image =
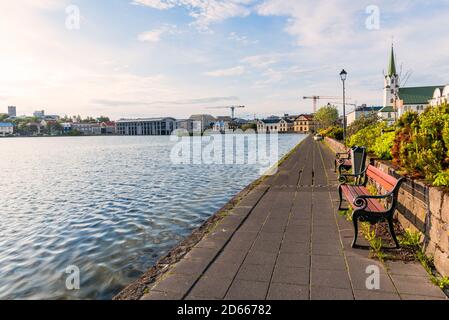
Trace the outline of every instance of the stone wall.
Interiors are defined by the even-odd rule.
[[[407,178],[401,187],[398,197],[399,204],[396,212],[398,219],[403,227],[420,232],[424,235],[423,240],[423,244],[426,254],[433,257],[436,269],[444,276],[449,276],[449,194],[442,191],[441,189],[426,185],[423,181],[412,180]],[[394,169],[389,162],[370,159],[367,160],[384,172],[396,177],[400,176]],[[342,152],[345,148],[342,144],[335,140],[326,137],[324,142],[335,152]],[[385,192],[380,190],[381,193]]]

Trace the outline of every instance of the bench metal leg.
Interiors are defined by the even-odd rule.
[[[389,230],[392,237],[395,243],[396,247],[397,248],[398,248],[399,250],[400,246],[397,239],[394,229],[393,220],[391,217],[390,219],[388,219]]]
[[[341,207],[343,199],[342,198],[342,188],[340,184],[338,189],[339,197],[339,205],[338,210],[344,210]]]
[[[354,214],[353,214],[352,218],[354,227],[354,238],[351,246],[354,248],[357,246],[356,243],[358,236],[358,215]]]

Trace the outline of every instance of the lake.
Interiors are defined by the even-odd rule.
[[[136,279],[179,242],[188,235],[241,190],[260,176],[260,167],[256,164],[184,164],[171,161],[171,152],[178,142],[171,141],[169,137],[142,136],[138,137],[100,136],[96,137],[10,138],[0,140],[0,299],[110,299],[124,287]],[[278,158],[282,157],[307,136],[287,133],[278,137]],[[80,270],[80,290],[70,290],[66,289],[67,268],[74,266]]]

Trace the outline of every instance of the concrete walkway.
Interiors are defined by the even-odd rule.
[[[277,174],[268,178],[239,203],[227,217],[160,280],[149,291],[142,299],[233,299],[237,300],[290,299],[392,299],[445,299],[443,292],[431,283],[423,267],[417,263],[405,264],[401,262],[389,263],[387,268],[379,262],[368,258],[368,251],[350,248],[353,232],[352,224],[337,214],[337,180],[333,170],[333,154],[324,144],[315,142],[309,136],[281,166]],[[375,269],[379,270],[379,289],[369,290],[366,285],[367,279]]]

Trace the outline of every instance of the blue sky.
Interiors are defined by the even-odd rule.
[[[7,105],[16,105],[20,114],[28,114],[40,108],[56,114],[109,115],[113,118],[169,115],[181,118],[196,113],[228,114],[226,110],[214,110],[207,107],[243,104],[248,107],[238,114],[245,117],[261,117],[273,114],[312,112],[312,103],[301,99],[305,95],[341,96],[341,84],[338,74],[343,67],[348,71],[348,94],[354,103],[380,104],[382,100],[383,72],[386,68],[389,49],[393,38],[399,66],[403,67],[403,75],[412,72],[405,85],[432,85],[449,83],[449,43],[445,40],[449,24],[449,0],[396,1],[304,0],[75,0],[19,0],[0,4],[0,10],[7,13],[0,23],[0,94],[1,108],[6,110]],[[66,28],[67,7],[74,4],[80,13],[79,28]],[[371,19],[377,9],[380,15],[378,29]]]

